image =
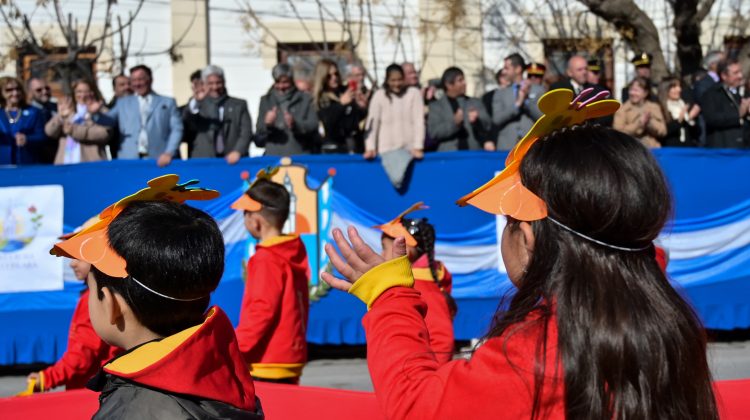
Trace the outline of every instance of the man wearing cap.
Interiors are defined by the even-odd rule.
[[[634,65],[636,72],[635,77],[641,77],[645,79],[649,82],[648,90],[649,94],[648,100],[656,101],[657,96],[654,92],[654,85],[651,79],[651,66],[653,59],[653,54],[642,52],[631,59],[631,63]],[[627,85],[621,89],[621,102],[624,103],[628,100],[629,94],[629,89]]]
[[[185,119],[195,130],[195,137],[189,151],[190,157],[223,157],[229,165],[239,162],[240,157],[247,155],[252,135],[252,123],[246,101],[228,96],[225,84],[224,72],[219,66],[209,65],[200,72],[204,87],[204,97],[199,101],[191,101],[184,114]]]
[[[526,66],[526,70],[527,78],[531,84],[536,85],[542,86],[544,82],[544,77],[546,69],[546,65],[539,63],[531,63]]]

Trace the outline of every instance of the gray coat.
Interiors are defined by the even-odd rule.
[[[184,107],[183,116],[186,126],[195,132],[195,137],[189,144],[189,156],[197,158],[222,156],[234,151],[239,152],[241,156],[247,156],[252,134],[252,123],[246,100],[226,96],[218,101],[207,98],[197,104],[198,112],[194,114],[189,105]],[[224,148],[223,153],[217,153],[216,140],[220,129],[223,135]],[[223,112],[218,111],[223,107]]]
[[[287,110],[292,116],[294,123],[292,128],[287,127],[283,119],[282,107],[271,92],[263,96],[260,102],[256,130],[256,144],[261,147],[265,147],[265,154],[273,156],[286,156],[300,154],[308,154],[312,152],[318,128],[318,117],[313,107],[312,98],[307,92],[295,91],[289,100]],[[265,114],[273,108],[277,106],[277,122],[272,125],[265,125]]]
[[[427,127],[430,138],[438,143],[437,151],[474,150],[481,150],[491,127],[491,119],[480,99],[469,97],[459,98],[459,103],[464,113],[463,127],[469,135],[465,144],[460,144],[459,136],[461,129],[461,125],[457,125],[454,120],[454,113],[446,95],[430,103],[427,123]],[[475,123],[471,124],[468,119],[468,111],[473,108],[479,110],[479,117]]]
[[[542,114],[538,107],[537,102],[544,93],[544,87],[537,85],[531,85],[528,96],[520,108],[515,107],[516,98],[514,94],[514,90],[512,86],[496,89],[492,99],[492,123],[498,127],[499,131],[496,145],[498,150],[511,150],[515,145],[530,129],[534,123]]]

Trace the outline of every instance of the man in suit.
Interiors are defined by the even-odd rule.
[[[242,156],[247,156],[252,134],[252,123],[246,101],[228,96],[225,84],[224,72],[219,66],[209,65],[201,71],[201,77],[204,83],[205,97],[197,101],[191,101],[183,114],[185,119],[195,131],[195,137],[189,148],[189,157],[223,157],[229,165],[237,163]]]
[[[739,91],[743,78],[739,62],[734,59],[727,59],[720,62],[717,68],[720,78],[720,82],[713,85],[703,94],[699,102],[706,125],[706,146],[712,148],[740,148],[747,147],[743,140],[743,125],[750,109],[750,98],[741,98]]]
[[[537,105],[537,102],[544,92],[544,86],[532,83],[529,79],[523,79],[524,69],[526,68],[524,60],[517,52],[505,58],[504,63],[505,74],[511,83],[508,87],[499,88],[494,92],[492,100],[492,124],[498,128],[498,133],[495,142],[495,147],[500,150],[511,150],[530,128],[541,115]]]
[[[30,105],[38,109],[44,125],[58,112],[57,103],[52,100],[51,89],[46,80],[38,77],[33,77],[27,81],[26,87],[29,97],[27,98]],[[38,147],[39,163],[52,164],[57,151],[58,145],[58,139],[54,138],[50,138],[45,135],[45,139]]]
[[[183,130],[183,126],[174,98],[158,95],[151,88],[153,79],[151,69],[144,65],[139,65],[130,69],[130,76],[131,88],[135,94],[119,98],[115,106],[105,115],[98,115],[94,122],[105,125],[117,126],[120,138],[118,154],[118,159],[157,159],[157,165],[161,168],[170,164],[179,145]]]
[[[588,87],[587,81],[588,73],[588,62],[583,56],[575,55],[568,60],[566,71],[567,78],[558,81],[550,86],[550,90],[561,89],[567,89],[573,91],[576,96],[583,90]]]
[[[704,66],[707,72],[707,76],[703,77],[694,84],[693,91],[693,97],[695,101],[699,101],[703,95],[709,88],[718,83],[720,83],[720,78],[718,68],[719,63],[725,59],[725,54],[720,51],[712,51],[707,53],[704,59]]]
[[[494,143],[488,136],[491,125],[491,120],[480,100],[466,95],[466,83],[463,71],[456,67],[450,67],[444,71],[441,81],[445,93],[440,99],[430,102],[429,107],[427,126],[429,134],[432,140],[437,143],[437,151],[474,150],[482,150],[495,151]]]

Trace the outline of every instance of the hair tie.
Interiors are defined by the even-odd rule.
[[[547,218],[549,220],[560,227],[578,236],[589,241],[612,249],[630,252],[637,252],[645,250],[651,247],[651,244],[638,248],[633,248],[625,247],[614,245],[598,240],[576,231],[573,229],[565,225],[548,215]]]

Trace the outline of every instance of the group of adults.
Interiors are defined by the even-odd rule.
[[[231,165],[247,154],[252,141],[268,155],[290,155],[316,153],[360,154],[366,159],[392,154],[399,151],[419,160],[426,151],[483,150],[507,150],[513,147],[541,114],[536,101],[548,89],[566,88],[578,93],[589,86],[598,91],[609,89],[600,82],[602,63],[576,55],[567,60],[566,77],[545,87],[545,65],[526,62],[520,54],[510,54],[497,74],[497,86],[479,99],[466,95],[466,77],[459,67],[446,68],[441,78],[421,87],[416,69],[412,63],[392,64],[386,68],[384,84],[375,90],[367,87],[366,71],[359,65],[347,65],[344,79],[336,62],[325,57],[316,64],[311,80],[296,80],[292,67],[281,62],[272,68],[273,85],[261,99],[255,126],[246,101],[228,95],[223,69],[212,64],[191,74],[192,95],[188,103],[178,107],[174,99],[152,91],[153,73],[145,64],[132,67],[128,76],[120,75],[113,79],[114,97],[106,106],[94,82],[78,80],[71,85],[71,95],[54,103],[47,81],[34,77],[25,84],[13,77],[0,77],[0,164],[58,163],[65,164],[112,159],[154,159],[159,166],[166,166],[177,156],[180,143],[186,143],[189,157],[223,157]],[[641,53],[632,60],[637,75],[621,92],[623,105],[613,119],[599,121],[636,137],[649,147],[701,146],[727,148],[750,147],[750,89],[745,87],[739,62],[712,51],[705,57],[705,69],[695,74],[690,89],[676,76],[657,83],[651,79],[651,55]]]

